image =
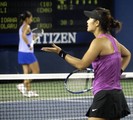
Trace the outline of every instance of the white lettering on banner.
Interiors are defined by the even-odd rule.
[[[42,37],[37,40],[36,44],[49,44],[54,43],[58,44],[61,43],[65,44],[68,43],[68,44],[72,43],[76,43],[76,34],[78,33],[74,32],[63,32],[59,33],[55,32],[56,33],[44,33]]]

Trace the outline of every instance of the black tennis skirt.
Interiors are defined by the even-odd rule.
[[[86,114],[86,116],[91,117],[103,118],[111,120],[112,119],[117,119],[122,118],[128,115],[129,113],[130,115],[130,111],[125,98],[122,90],[103,90],[99,92],[94,96],[93,102],[91,106]]]

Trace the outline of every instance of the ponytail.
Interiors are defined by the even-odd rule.
[[[28,18],[32,16],[31,12],[29,11],[25,11],[25,12],[19,15],[19,19],[20,23],[19,22],[20,26],[23,22],[24,20],[25,22],[26,18]]]
[[[119,21],[114,19],[111,14],[110,11],[110,10],[103,8],[99,7],[95,10],[97,10],[101,17],[100,21],[101,27],[104,32],[116,32],[120,31],[122,26],[121,22],[119,22]]]
[[[122,27],[122,23],[120,21],[116,20],[112,17],[110,21],[110,29],[111,31],[115,29],[115,32],[119,32],[120,31]]]
[[[25,15],[24,14],[20,14],[19,16],[20,20],[24,21],[25,19]]]

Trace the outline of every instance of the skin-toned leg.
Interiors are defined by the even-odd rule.
[[[38,62],[35,62],[29,65],[29,69],[31,70],[32,74],[38,74],[40,71]],[[28,86],[27,85],[29,91],[31,88],[31,84],[30,84],[32,80],[29,80],[27,84]]]
[[[39,66],[38,62],[35,62],[29,65],[29,66],[33,74],[36,74],[40,72]]]
[[[121,120],[119,119],[109,119],[99,118],[93,117],[89,117],[88,120]]]
[[[30,72],[30,70],[29,65],[22,65],[24,75],[25,74],[29,74]],[[25,86],[27,91],[31,90],[30,89],[30,82],[31,80],[26,79],[24,80],[24,84]]]
[[[31,73],[36,74],[40,72],[39,66],[38,62],[35,62],[29,65],[23,65],[22,68],[23,66],[23,70],[24,74],[28,74]],[[24,80],[24,84],[28,92],[29,90],[30,92],[31,86],[30,84],[32,80]]]
[[[88,120],[110,120],[108,119],[101,118],[93,117],[89,117]]]

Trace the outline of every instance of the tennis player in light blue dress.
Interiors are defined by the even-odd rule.
[[[31,12],[27,11],[25,13],[20,15],[22,22],[22,23],[19,29],[19,39],[18,56],[18,62],[21,66],[22,64],[23,72],[24,74],[28,74],[32,73],[35,74],[39,73],[39,65],[36,57],[34,53],[34,45],[32,43],[34,37],[30,28],[30,24],[32,23],[32,16]],[[25,81],[21,84],[18,84],[17,87],[24,96],[28,97],[39,96],[35,91],[31,91],[31,84],[30,84],[32,80],[23,80]]]

